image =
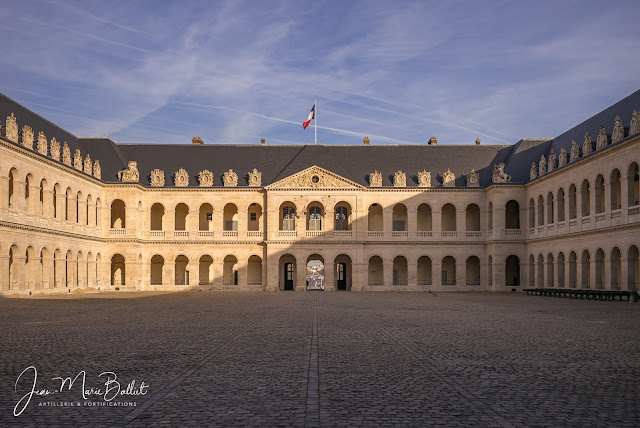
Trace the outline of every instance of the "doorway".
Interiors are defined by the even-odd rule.
[[[292,263],[285,263],[284,266],[284,290],[289,291],[293,291],[294,289],[294,264]]]
[[[346,290],[347,288],[346,271],[347,267],[346,263],[338,263],[337,262],[336,267],[337,290]]]

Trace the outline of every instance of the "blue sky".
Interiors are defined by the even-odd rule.
[[[7,1],[0,9],[2,52],[0,56],[0,91],[78,136],[109,136],[121,143],[189,143],[192,136],[200,136],[208,143],[258,143],[262,136],[270,143],[313,143],[313,128],[301,129],[314,99],[318,98],[318,141],[325,144],[360,144],[366,134],[373,144],[423,144],[435,135],[441,144],[472,144],[478,136],[486,144],[511,144],[524,137],[553,137],[640,88],[640,39],[638,32],[640,1],[532,1],[432,1],[313,1],[246,1],[214,2],[102,1]]]

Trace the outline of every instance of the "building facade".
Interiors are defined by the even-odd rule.
[[[640,192],[639,188],[640,138],[640,90],[554,139],[523,139],[512,145],[439,145],[434,137],[427,144],[410,146],[363,144],[345,146],[323,145],[206,145],[197,136],[189,145],[119,144],[109,139],[76,137],[3,95],[0,100],[0,117],[5,117],[0,138],[0,287],[3,294],[69,293],[86,290],[304,290],[321,282],[324,290],[472,290],[505,291],[531,286],[640,290]]]

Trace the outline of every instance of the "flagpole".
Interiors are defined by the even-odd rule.
[[[317,144],[317,110],[318,112],[317,103],[317,99],[315,99],[314,102],[314,116],[315,114],[314,121],[315,135],[314,140],[314,144]]]

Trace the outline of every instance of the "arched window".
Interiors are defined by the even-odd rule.
[[[432,210],[429,204],[423,203],[418,206],[417,215],[417,232],[424,231],[422,232],[428,231],[432,231]]]
[[[213,230],[213,208],[211,204],[207,203],[202,203],[199,209],[199,224],[198,231],[206,231],[208,232]]]
[[[506,258],[505,265],[505,284],[508,286],[520,286],[520,264],[519,259],[516,255],[511,255]]]
[[[466,231],[480,231],[480,210],[477,204],[469,204],[466,209]]]
[[[349,210],[349,206],[345,205],[340,205],[335,208],[335,219],[334,230],[349,230],[350,228],[349,218],[350,214]]]
[[[259,231],[262,229],[261,225],[262,209],[261,205],[257,203],[251,203],[248,208],[248,214],[247,223],[248,231]]]
[[[454,205],[450,203],[446,203],[442,208],[441,217],[441,223],[442,231],[457,231],[456,218],[456,209]]]
[[[189,207],[184,203],[180,203],[175,206],[174,221],[174,231],[184,231],[188,230]]]
[[[577,217],[577,195],[576,186],[572,183],[569,188],[569,218],[572,219],[576,219]]]
[[[368,213],[368,231],[383,231],[383,210],[381,204],[374,203],[369,206]]]
[[[445,256],[442,261],[442,272],[441,270],[442,285],[456,285],[456,263],[455,259],[451,256]]]
[[[627,178],[628,198],[628,206],[636,206],[640,205],[640,170],[637,162],[633,162],[630,166],[628,170]]]
[[[520,210],[518,202],[514,200],[511,200],[506,203],[505,208],[505,229],[520,229]]]
[[[159,203],[154,203],[151,208],[150,217],[151,215],[150,222],[150,231],[162,231],[163,229],[165,210],[163,205]]]
[[[590,182],[586,179],[582,181],[581,190],[581,215],[584,217],[590,215],[590,202],[591,198],[590,191]]]
[[[281,226],[280,230],[287,231],[295,231],[295,223],[296,217],[295,210],[295,206],[289,203],[281,208]]]
[[[610,182],[611,202],[611,211],[621,209],[622,193],[621,175],[619,169],[614,169],[611,174]]]
[[[117,199],[112,202],[111,207],[111,229],[122,229],[126,228],[125,208],[125,204],[121,199]]]
[[[604,180],[603,176],[599,174],[596,178],[595,186],[596,208],[596,214],[605,212],[605,189]]]
[[[552,225],[555,221],[554,210],[554,197],[552,192],[549,192],[547,196],[547,223]]]
[[[312,231],[322,231],[323,206],[316,202],[314,202],[308,207],[307,211],[307,230]]]
[[[535,223],[535,203],[533,198],[531,198],[529,202],[529,228],[535,228],[536,224]]]
[[[392,231],[407,231],[407,221],[408,217],[406,205],[402,204],[395,204],[393,208],[392,215]]]
[[[565,214],[564,191],[561,187],[558,191],[557,195],[558,213],[558,222],[564,222],[565,220]]]
[[[232,203],[228,203],[230,204],[226,204],[223,210],[223,221],[224,219],[223,228],[224,231],[232,231],[237,232],[238,228],[238,209],[236,205]]]
[[[538,226],[543,226],[544,224],[544,200],[541,194],[538,198],[538,210],[537,215],[538,219]]]

